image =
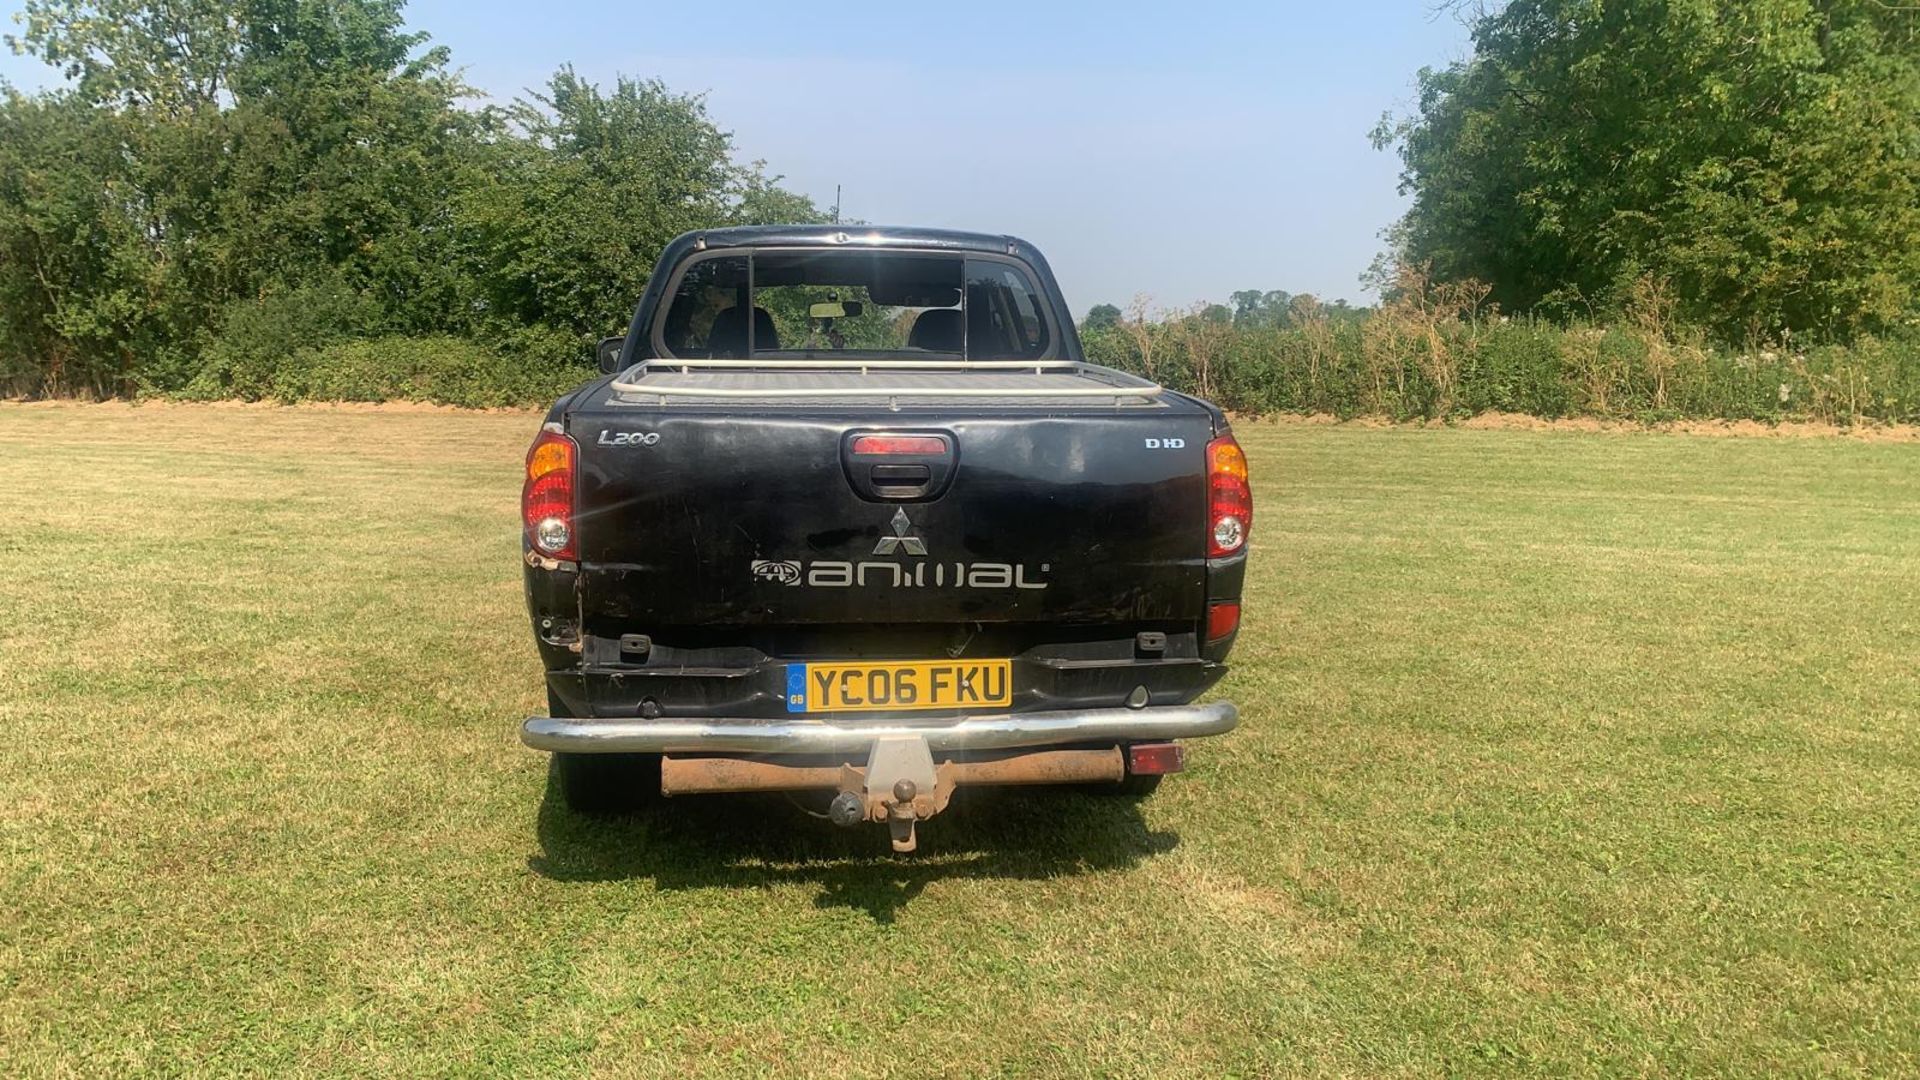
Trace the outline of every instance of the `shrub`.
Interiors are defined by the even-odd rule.
[[[1312,300],[1296,305],[1289,326],[1231,324],[1224,332],[1207,308],[1145,321],[1138,304],[1125,323],[1088,330],[1082,339],[1090,360],[1146,375],[1145,355],[1153,360],[1152,378],[1175,390],[1197,392],[1204,373],[1218,405],[1243,413],[1295,412],[1405,419],[1459,417],[1492,411],[1650,421],[1683,418],[1776,421],[1799,418],[1834,423],[1920,421],[1920,334],[1808,348],[1755,347],[1740,351],[1717,348],[1671,318],[1671,301],[1651,286],[1637,294],[1614,322],[1559,324],[1477,310],[1476,294],[1414,281],[1392,301],[1364,317],[1328,321]],[[1204,328],[1181,325],[1197,317],[1210,320]]]
[[[205,336],[198,369],[180,386],[165,378],[149,384],[148,390],[177,391],[181,397],[197,400],[233,399],[252,400],[279,395],[275,383],[296,354],[325,348],[367,330],[377,317],[377,307],[361,294],[335,283],[302,288],[227,305],[219,332]]]
[[[1527,320],[1500,320],[1490,323],[1461,364],[1459,409],[1468,415],[1491,411],[1531,414],[1549,418],[1567,416],[1575,409],[1573,388],[1564,376],[1562,344],[1567,332]]]
[[[448,337],[384,337],[335,343],[321,348],[299,350],[275,371],[270,396],[283,401],[317,400],[366,402],[415,401],[474,407],[494,407],[546,404],[593,374],[582,365],[556,364],[549,358],[526,359],[497,352],[470,340]]]

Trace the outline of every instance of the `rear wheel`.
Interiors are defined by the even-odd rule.
[[[588,814],[617,814],[633,812],[658,799],[660,790],[660,756],[651,754],[599,753],[557,753],[552,753],[554,777],[565,805],[574,812]],[[549,690],[549,716],[569,716],[566,706]]]

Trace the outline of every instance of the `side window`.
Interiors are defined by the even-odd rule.
[[[1044,317],[1039,313],[1036,294],[1025,289],[1020,289],[1013,292],[1017,335],[1023,356],[1036,356],[1043,351],[1047,342],[1047,330]]]
[[[969,359],[1034,359],[1045,355],[1051,343],[1043,300],[1027,274],[1015,264],[996,261],[968,259],[966,267],[967,340]]]
[[[692,264],[681,278],[666,312],[661,337],[669,356],[684,358],[724,357],[741,358],[746,355],[746,323],[744,315],[748,283],[748,261],[746,256],[719,256]]]

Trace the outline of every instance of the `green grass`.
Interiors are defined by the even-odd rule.
[[[1225,692],[1244,706],[1239,732],[1194,746],[1192,770],[1141,805],[1074,795],[981,794],[925,828],[921,856],[890,858],[880,832],[838,833],[776,799],[681,800],[650,819],[590,823],[558,809],[543,756],[519,747],[514,724],[543,701],[518,589],[516,477],[533,416],[174,407],[9,407],[0,424],[0,1075],[216,1074],[1061,1075],[1915,1073],[1920,1049],[1920,447],[1832,441],[1243,424],[1260,500],[1247,622]]]

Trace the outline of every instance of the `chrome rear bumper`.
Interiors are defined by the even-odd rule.
[[[925,739],[930,750],[988,750],[1095,742],[1117,743],[1192,738],[1221,734],[1237,726],[1237,708],[1227,701],[1196,705],[1056,711],[982,715],[920,723],[890,719],[867,724],[801,719],[766,721],[717,719],[589,719],[530,717],[522,723],[521,740],[534,749],[574,753],[704,753],[783,754],[866,752],[880,738],[907,736]]]

